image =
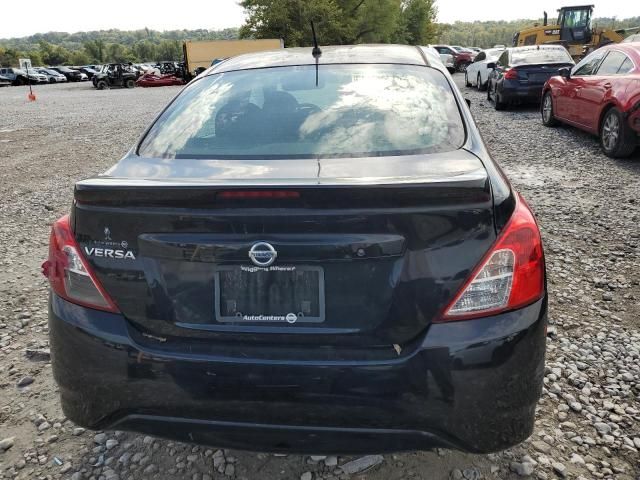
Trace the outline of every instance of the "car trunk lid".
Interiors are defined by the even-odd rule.
[[[491,186],[481,161],[471,153],[462,150],[445,154],[361,159],[318,159],[263,161],[149,160],[128,156],[104,176],[77,183],[73,219],[75,237],[104,288],[136,329],[152,336],[261,345],[305,345],[309,348],[405,345],[419,336],[447,304],[495,239]],[[253,245],[266,242],[278,253],[275,261],[267,267],[256,265],[248,255]],[[242,192],[296,192],[289,195],[239,197]]]
[[[526,65],[517,66],[513,68],[518,72],[518,79],[521,83],[531,85],[543,85],[547,80],[553,76],[558,75],[558,72],[561,68],[573,66],[570,64],[528,64]]]

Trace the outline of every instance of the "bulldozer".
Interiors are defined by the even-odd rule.
[[[558,11],[557,23],[549,26],[547,12],[544,12],[543,25],[536,24],[532,27],[519,31],[514,35],[513,46],[521,46],[551,44],[559,44],[565,46],[576,62],[592,51],[604,45],[621,42],[626,34],[633,31],[639,31],[640,27],[614,30],[604,28],[592,27],[592,18],[594,5],[561,7]]]

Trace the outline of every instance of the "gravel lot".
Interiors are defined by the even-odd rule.
[[[88,83],[37,87],[38,101],[28,104],[24,87],[0,89],[0,364],[0,478],[136,479],[325,479],[364,478],[378,480],[414,478],[435,479],[552,478],[640,480],[640,160],[640,150],[631,160],[615,161],[601,154],[596,139],[566,126],[548,130],[541,125],[535,108],[495,112],[483,92],[465,91],[488,147],[539,216],[547,253],[550,299],[550,317],[546,385],[539,409],[535,434],[524,444],[496,455],[476,456],[443,450],[365,458],[361,464],[376,464],[364,472],[348,458],[273,455],[211,449],[119,432],[86,432],[64,419],[50,372],[46,312],[47,287],[38,267],[46,256],[49,224],[69,209],[74,181],[103,171],[124,154],[151,119],[179,89],[173,88],[96,91]]]

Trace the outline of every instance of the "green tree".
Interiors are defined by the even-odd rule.
[[[245,10],[247,17],[246,23],[240,28],[240,37],[245,38],[282,38],[287,47],[312,45],[310,22],[314,21],[319,42],[323,44],[345,44],[369,42],[389,42],[394,40],[402,12],[401,0],[316,0],[312,2],[304,0],[243,0],[239,3]]]
[[[69,59],[69,63],[73,65],[79,66],[86,65],[91,63],[91,59],[86,52],[81,50],[77,50],[70,53]]]
[[[402,19],[405,35],[405,42],[414,45],[423,45],[432,43],[436,40],[438,31],[436,21],[437,10],[434,4],[434,0],[405,0],[402,12]]]
[[[107,45],[106,50],[106,61],[112,63],[126,63],[131,62],[136,60],[134,55],[132,51],[126,46],[122,44],[118,43],[112,43]]]
[[[42,61],[45,65],[50,65],[54,66],[69,63],[70,53],[67,49],[61,46],[54,45],[43,40],[39,43],[39,48]]]
[[[181,60],[183,56],[182,45],[180,41],[174,40],[162,40],[158,45],[155,51],[157,58],[154,58],[154,60],[160,60],[177,61]]]
[[[155,43],[149,40],[142,40],[137,42],[133,45],[132,49],[138,61],[146,62],[150,61],[157,60],[157,56],[156,52],[157,48]]]
[[[21,58],[20,54],[17,50],[10,48],[0,48],[0,66],[7,67],[18,66],[18,58]]]
[[[84,43],[83,48],[88,56],[93,62],[102,63],[105,61],[106,53],[106,46],[104,41],[100,39],[95,39]]]

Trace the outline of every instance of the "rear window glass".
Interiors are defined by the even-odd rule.
[[[560,47],[558,48],[545,48],[537,49],[515,50],[512,51],[511,65],[536,64],[567,63],[573,63],[573,60],[565,48]]]
[[[198,80],[188,87],[160,117],[140,144],[138,152],[141,156],[163,158],[275,158],[358,157],[451,151],[461,147],[465,138],[464,126],[451,88],[443,73],[428,67],[393,65],[320,65],[316,84],[316,67],[308,66],[268,68],[216,74]]]

